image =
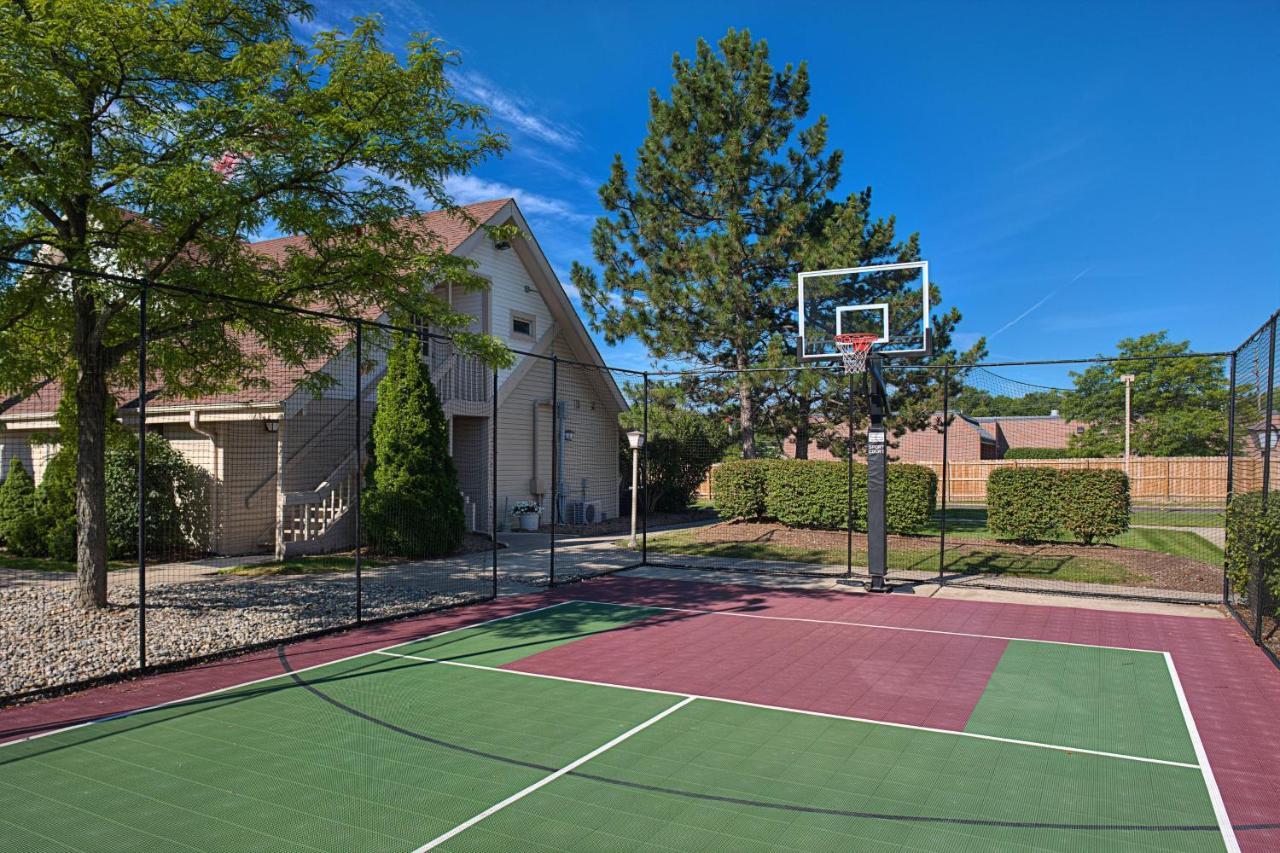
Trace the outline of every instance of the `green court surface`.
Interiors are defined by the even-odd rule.
[[[1224,841],[1163,654],[1010,641],[964,732],[941,731],[517,673],[497,667],[604,632],[653,630],[651,609],[571,603],[415,642],[188,701],[0,748],[0,834],[13,850],[419,850],[808,850],[1223,850]]]

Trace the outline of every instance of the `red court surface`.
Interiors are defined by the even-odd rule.
[[[1247,831],[1237,833],[1243,850],[1280,850],[1280,737],[1280,673],[1232,620],[904,596],[870,596],[828,591],[786,590],[617,577],[602,579],[287,645],[287,657],[294,670],[341,659],[435,633],[565,600],[590,600],[696,610],[728,610],[762,616],[823,620],[812,624],[717,616],[661,619],[658,631],[605,633],[533,656],[513,667],[577,678],[714,695],[740,693],[755,702],[948,729],[961,729],[1008,639],[1045,640],[1169,652],[1173,658],[1232,824]],[[272,650],[0,711],[0,741],[23,738],[66,726],[281,674],[278,651]],[[877,666],[877,652],[883,643],[893,643],[891,668]],[[865,625],[919,629],[912,632],[876,630]],[[771,650],[790,667],[770,662]]]

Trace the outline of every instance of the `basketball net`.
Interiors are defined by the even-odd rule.
[[[834,341],[843,361],[845,374],[853,374],[865,372],[867,360],[872,346],[878,339],[878,335],[871,333],[849,333],[835,336]]]

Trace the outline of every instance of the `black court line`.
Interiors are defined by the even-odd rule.
[[[911,815],[824,808],[703,793],[618,779],[580,771],[570,771],[567,776],[639,791],[672,795],[689,799],[784,811],[906,823],[1025,829],[1078,830],[1085,831],[1220,832],[1218,824],[1109,824],[1063,823]],[[361,711],[327,694],[292,669],[283,645],[277,647],[277,654],[282,667],[295,683],[322,700],[348,714],[406,737],[458,752],[510,765],[553,773],[561,768],[513,758],[457,744],[411,730]],[[1280,829],[1279,822],[1232,825],[1235,831]]]

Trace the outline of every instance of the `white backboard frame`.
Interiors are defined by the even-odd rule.
[[[859,310],[881,310],[883,318],[883,336],[877,343],[879,352],[886,356],[919,356],[932,354],[929,283],[929,262],[918,261],[800,272],[797,276],[799,319],[798,355],[802,362],[814,362],[840,360],[841,354],[833,349],[831,353],[806,353],[805,285],[808,279],[837,276],[850,276],[869,273],[909,270],[919,270],[921,275],[921,314],[918,346],[895,348],[888,346],[891,331],[889,327],[889,305],[885,303],[852,304],[836,308],[837,334],[841,326],[842,313]]]

